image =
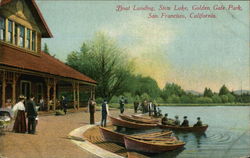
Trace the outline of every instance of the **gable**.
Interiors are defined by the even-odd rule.
[[[40,11],[34,0],[0,0],[0,15],[4,15],[4,16],[25,26],[33,29],[41,33],[42,37],[52,37],[52,35]]]
[[[14,0],[16,1],[11,1],[11,2],[1,7],[0,12],[0,14],[11,20],[16,22],[22,25],[31,29],[35,30],[40,33],[41,31],[38,25],[35,20],[35,19],[25,1],[23,0]]]

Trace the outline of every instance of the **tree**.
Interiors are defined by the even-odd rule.
[[[221,97],[216,94],[212,96],[213,103],[221,103],[222,101]]]
[[[220,89],[219,92],[220,97],[222,95],[228,95],[226,94],[230,93],[228,89],[224,84]]]
[[[43,48],[43,52],[45,52],[45,53],[50,55],[49,50],[47,43],[45,43]]]
[[[213,93],[211,89],[209,88],[205,88],[204,93],[204,97],[210,97],[210,99],[213,95]]]
[[[126,86],[126,80],[132,71],[132,65],[126,57],[123,49],[119,48],[115,41],[103,33],[97,33],[92,41],[87,42],[82,45],[80,51],[75,51],[69,54],[67,58],[67,64],[72,67],[85,74],[98,82],[96,91],[98,96],[109,100],[115,95],[117,96],[123,93]]]
[[[168,96],[167,102],[170,103],[180,103],[180,97],[173,94],[173,96],[172,94],[169,98]]]
[[[220,98],[221,96],[222,103],[227,103],[228,101],[228,96],[226,95],[221,95]]]
[[[235,100],[235,96],[230,93],[226,94],[226,95],[228,98],[228,102],[233,103]]]
[[[167,100],[170,96],[174,95],[180,97],[185,94],[185,91],[178,85],[174,83],[166,83],[166,84],[163,90],[162,91],[161,97],[165,100]]]

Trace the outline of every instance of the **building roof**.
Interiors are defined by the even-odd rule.
[[[32,13],[33,16],[35,16],[35,19],[40,28],[42,28],[42,37],[46,38],[50,38],[53,37],[53,36],[48,26],[43,17],[41,12],[36,3],[35,0],[24,0]],[[15,0],[0,0],[0,7],[5,5]]]
[[[59,60],[43,52],[41,52],[41,56],[38,56],[28,53],[17,48],[14,48],[10,46],[3,46],[2,44],[1,48],[0,61],[0,65],[3,65],[17,68],[26,70],[30,70],[44,73],[63,77],[73,79],[80,80],[82,81],[91,83],[96,84],[97,82],[85,75],[68,66]]]

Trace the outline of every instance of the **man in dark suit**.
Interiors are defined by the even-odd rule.
[[[37,116],[36,106],[34,101],[34,97],[35,96],[31,95],[29,101],[27,103],[27,110],[28,126],[28,133],[33,134],[35,134],[36,128],[36,122],[35,120]]]
[[[184,116],[184,119],[181,125],[182,126],[189,126],[189,121],[187,120],[187,116]]]

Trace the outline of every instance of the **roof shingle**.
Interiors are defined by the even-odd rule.
[[[64,77],[83,81],[96,84],[97,82],[85,75],[68,66],[59,60],[43,52],[41,52],[41,56],[32,55],[32,54],[20,51],[19,49],[10,47],[10,46],[1,45],[0,64],[8,66],[10,66],[23,69],[36,71]]]

